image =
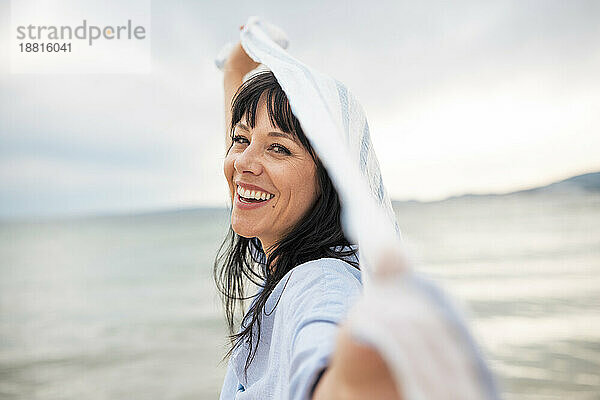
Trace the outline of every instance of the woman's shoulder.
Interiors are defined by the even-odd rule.
[[[287,273],[279,283],[281,286],[280,301],[286,304],[294,304],[304,309],[321,304],[343,304],[349,302],[362,291],[361,271],[344,260],[326,257],[305,262],[297,266]]]
[[[358,281],[359,285],[361,282],[361,274],[360,269],[351,264],[350,261],[358,264],[358,257],[352,256],[344,256],[339,258],[326,257],[310,260],[298,265],[289,272],[290,278],[295,281],[310,281],[310,278],[317,279],[329,278],[333,280],[341,280]],[[357,246],[338,246],[330,248],[335,251],[350,250],[354,250],[358,256]]]
[[[302,326],[310,321],[332,322],[336,323],[343,318],[362,293],[360,270],[343,260],[332,258],[320,258],[303,263],[292,269],[281,281],[282,286],[280,291],[273,297],[278,303],[278,319],[285,321],[286,326],[293,327]]]
[[[327,282],[336,281],[344,281],[355,282],[360,285],[361,281],[361,272],[358,268],[346,261],[338,258],[325,257],[308,261],[298,265],[288,273],[292,282],[300,281],[305,282],[314,280]]]

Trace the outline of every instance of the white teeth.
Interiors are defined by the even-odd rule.
[[[273,197],[274,195],[259,191],[253,190],[252,191],[247,189],[245,191],[241,186],[237,186],[237,193],[242,197],[250,199],[261,200],[267,200]]]

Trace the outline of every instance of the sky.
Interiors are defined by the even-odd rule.
[[[466,193],[501,193],[541,185],[582,173],[600,171],[600,1],[384,1],[371,4],[363,1],[238,1],[153,1],[151,7],[151,72],[122,74],[11,74],[8,66],[10,1],[0,1],[0,217],[58,216],[206,206],[227,207],[227,187],[222,170],[224,155],[224,125],[222,77],[213,60],[224,43],[238,39],[238,28],[250,15],[257,15],[284,28],[290,39],[290,53],[307,64],[344,82],[357,96],[367,113],[372,139],[390,197],[395,200],[435,200]]]

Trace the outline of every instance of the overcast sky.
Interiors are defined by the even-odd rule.
[[[226,206],[228,190],[222,173],[224,123],[222,105],[222,75],[214,65],[214,56],[225,42],[236,39],[239,26],[251,15],[261,16],[285,29],[291,41],[289,51],[300,60],[346,83],[365,107],[385,183],[392,198],[430,200],[468,192],[503,192],[535,186],[600,168],[600,1],[477,1],[429,2],[301,1],[296,2],[262,1],[243,2],[152,1],[152,74],[10,74],[8,64],[10,1],[0,0],[0,216],[60,215],[208,205]]]

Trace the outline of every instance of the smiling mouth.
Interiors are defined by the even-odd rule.
[[[264,199],[259,200],[251,198],[245,198],[238,194],[239,200],[243,203],[259,203],[268,201],[268,199]]]
[[[248,204],[255,203],[260,203],[265,202],[269,200],[275,196],[271,194],[264,192],[252,190],[245,190],[239,186],[237,188],[237,195],[240,201],[240,202]]]

